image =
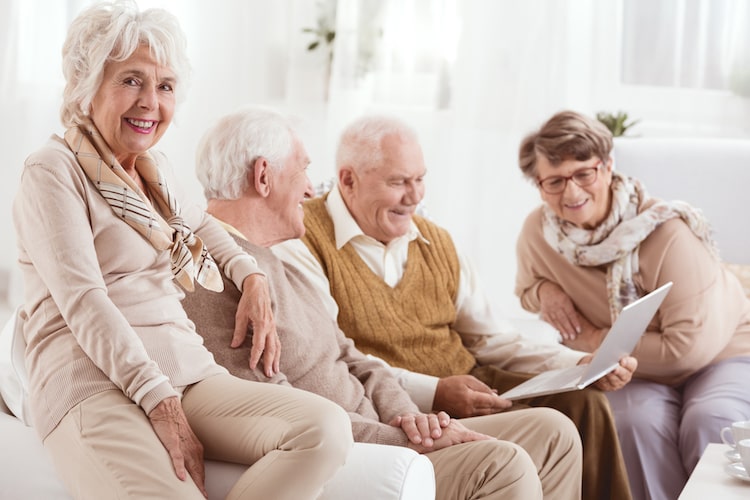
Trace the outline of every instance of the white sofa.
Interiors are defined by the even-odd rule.
[[[22,360],[25,345],[20,331],[22,322],[15,311],[0,334],[0,455],[0,499],[17,500],[68,500],[72,499],[57,478],[50,459],[33,429],[24,424],[29,412],[24,403],[25,370]],[[408,448],[371,444],[355,443],[346,463],[324,489],[322,499],[343,500],[354,498],[369,500],[429,500],[435,497],[434,472],[430,460]],[[210,500],[223,499],[246,467],[241,465],[208,460],[206,464],[206,485]]]
[[[615,139],[614,153],[616,169],[641,180],[651,195],[666,200],[683,200],[702,210],[711,224],[723,260],[732,264],[750,265],[750,205],[747,200],[747,188],[750,184],[750,139],[710,138],[654,138],[626,137]]]
[[[750,184],[750,139],[732,138],[617,138],[614,151],[616,169],[643,182],[650,195],[666,200],[683,200],[702,210],[710,222],[720,255],[727,267],[739,277],[746,294],[750,297],[750,207],[747,200],[747,188]]]

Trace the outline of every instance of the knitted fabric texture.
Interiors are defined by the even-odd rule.
[[[380,357],[393,366],[440,377],[469,373],[476,363],[472,354],[464,347],[458,334],[451,326],[456,318],[455,301],[459,277],[459,264],[457,254],[449,234],[444,230],[418,216],[414,217],[415,223],[428,243],[419,238],[410,243],[407,265],[402,279],[393,289],[372,272],[350,244],[344,245],[340,250],[336,250],[333,224],[325,205],[325,198],[316,198],[304,203],[306,232],[303,240],[321,264],[331,286],[331,293],[339,307],[338,324],[346,335],[353,339],[360,351]]]

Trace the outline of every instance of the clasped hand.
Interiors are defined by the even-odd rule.
[[[391,420],[390,425],[401,428],[407,436],[409,440],[408,446],[419,453],[425,453],[438,450],[455,444],[488,439],[494,439],[493,437],[473,431],[467,428],[457,420],[451,418],[444,411],[437,414],[406,414],[397,416]]]

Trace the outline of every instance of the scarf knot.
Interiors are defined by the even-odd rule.
[[[169,250],[171,269],[174,277],[185,290],[194,290],[194,280],[206,288],[215,291],[223,291],[223,282],[216,264],[202,241],[183,220],[177,200],[170,192],[166,182],[150,154],[142,154],[136,160],[136,169],[153,201],[154,207],[117,160],[92,121],[88,120],[78,126],[68,129],[63,136],[67,144],[74,153],[80,166],[109,205],[117,217],[123,220],[149,241],[157,251]],[[155,211],[154,205],[167,217],[166,221]]]

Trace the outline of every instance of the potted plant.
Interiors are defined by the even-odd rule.
[[[624,136],[627,130],[637,124],[641,120],[632,120],[628,122],[628,114],[619,110],[617,113],[599,112],[596,115],[597,120],[604,124],[610,131],[614,137]]]

